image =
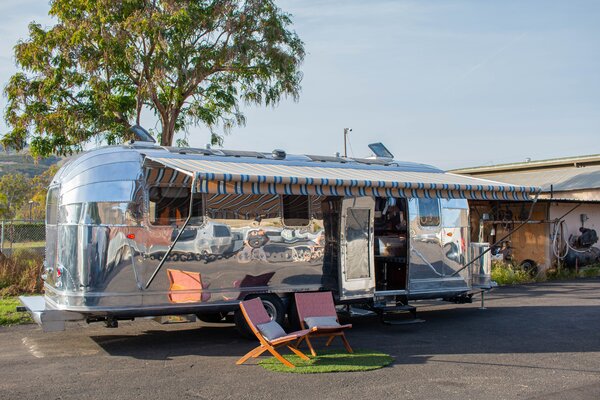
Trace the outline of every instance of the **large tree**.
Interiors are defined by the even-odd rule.
[[[127,138],[130,126],[139,122],[143,110],[153,111],[161,123],[157,133],[162,145],[171,145],[175,134],[195,124],[209,127],[212,142],[221,143],[220,133],[245,122],[240,104],[275,105],[284,96],[298,97],[302,75],[299,68],[304,56],[303,43],[292,29],[290,16],[277,7],[272,0],[52,0],[50,13],[58,22],[47,30],[35,22],[29,25],[29,38],[15,45],[15,59],[22,71],[12,76],[5,89],[8,100],[4,118],[11,129],[1,140],[4,145],[19,149],[29,142],[34,155],[65,154],[80,149],[82,144],[93,138],[101,138],[111,143]]]

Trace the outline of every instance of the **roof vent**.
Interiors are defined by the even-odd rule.
[[[278,160],[282,160],[286,158],[286,153],[284,150],[278,149],[274,149],[272,152],[272,156],[273,158]]]
[[[384,159],[393,160],[394,156],[381,142],[377,142],[379,143],[373,143],[368,145],[368,146],[375,155],[375,158],[380,159]]]
[[[135,138],[135,141],[144,142],[156,143],[155,139],[149,134],[149,132],[139,125],[134,125],[129,128],[130,130],[133,134]]]

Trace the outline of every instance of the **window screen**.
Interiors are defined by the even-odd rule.
[[[440,226],[440,214],[439,203],[438,199],[418,199],[419,209],[419,219],[421,226]]]
[[[254,221],[259,223],[275,225],[279,223],[280,208],[279,197],[271,194],[257,195],[221,194],[208,194],[206,198],[207,215],[212,219],[225,222],[231,224],[233,220],[244,221]]]
[[[309,200],[309,196],[305,195],[282,195],[283,209],[283,221],[285,226],[306,226],[310,223]]]

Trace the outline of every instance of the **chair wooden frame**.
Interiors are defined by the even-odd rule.
[[[291,342],[300,340],[315,330],[307,329],[290,333],[282,337],[277,338],[273,340],[268,340],[261,334],[256,325],[262,323],[268,322],[270,319],[259,297],[240,302],[240,308],[245,318],[248,325],[261,344],[246,354],[235,363],[239,366],[249,359],[258,357],[262,354],[267,351],[273,355],[278,360],[286,366],[290,368],[295,368],[294,364],[284,358],[276,349],[281,346],[285,346],[294,353],[304,360],[310,360],[307,356],[295,347],[298,347]],[[252,310],[259,311],[259,305],[262,310],[259,315],[254,315]]]
[[[304,318],[315,317],[334,317],[339,325],[339,321],[331,292],[306,292],[302,293],[295,293],[295,302],[300,325],[302,329],[308,329]],[[296,348],[305,340],[312,356],[316,356],[317,354],[309,338],[320,337],[328,337],[326,344],[326,348],[331,344],[335,337],[340,337],[347,352],[354,353],[345,335],[344,330],[352,328],[352,324],[346,324],[335,327],[313,327],[311,333],[307,336],[300,338],[296,344]]]

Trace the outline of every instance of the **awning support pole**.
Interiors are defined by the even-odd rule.
[[[183,225],[180,229],[175,239],[169,247],[167,251],[164,255],[159,264],[146,284],[144,289],[148,289],[148,288],[168,258],[172,250],[175,246],[188,224],[191,219],[193,210],[194,198],[194,194],[196,191],[196,187],[197,175],[194,175],[191,186],[190,193],[190,199],[188,215]]]
[[[556,222],[561,220],[576,209],[582,205],[584,203],[579,203],[567,212],[558,218],[557,218],[552,222]]]
[[[532,217],[534,207],[538,199],[540,192],[538,192],[533,200],[532,205],[531,205],[527,219],[507,234],[490,246],[490,247],[468,263],[463,267],[456,271],[450,276],[454,276],[470,266],[477,261],[482,257],[489,252],[497,245],[513,234],[524,226],[528,224]]]

